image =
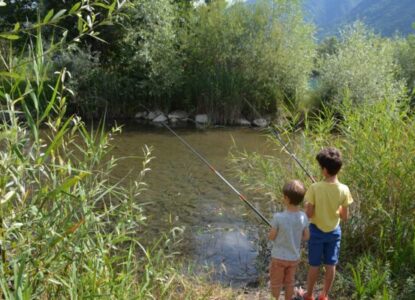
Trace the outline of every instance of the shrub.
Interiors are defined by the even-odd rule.
[[[368,256],[362,256],[354,266],[350,266],[355,287],[354,288],[355,291],[352,298],[361,300],[368,299],[381,299],[386,300],[395,298],[393,291],[393,287],[390,282],[390,273],[389,266],[380,260],[376,260]]]
[[[258,1],[254,4],[238,3],[230,5],[224,0],[219,0],[198,7],[190,15],[186,31],[182,33],[181,43],[185,54],[184,85],[184,97],[195,101],[197,111],[217,112],[217,120],[223,122],[235,120],[245,107],[243,99],[247,99],[261,109],[273,112],[277,109],[277,101],[294,100],[300,97],[305,93],[313,62],[314,52],[314,44],[312,38],[313,28],[302,20],[301,10],[298,1]]]
[[[360,23],[356,23],[351,26],[344,29],[341,33],[340,40],[336,47],[337,50],[332,53],[328,53],[319,60],[318,73],[319,71],[319,91],[321,99],[325,102],[341,102],[347,93],[349,98],[356,102],[371,102],[378,101],[386,97],[391,98],[399,97],[403,83],[396,79],[396,74],[399,69],[395,61],[393,43],[389,40],[381,38],[366,28]]]
[[[165,105],[163,97],[170,97],[181,83],[182,69],[181,56],[178,50],[177,29],[175,26],[176,19],[178,18],[176,6],[169,0],[135,0],[126,6],[124,13],[128,16],[120,21],[125,29],[122,40],[120,43],[120,61],[115,63],[120,63],[124,68],[120,70],[130,76],[137,80],[136,84],[142,96],[147,96],[159,102],[159,105]]]
[[[402,38],[396,39],[395,44],[396,42],[396,58],[398,63],[400,67],[399,78],[405,81],[407,85],[410,95],[414,98],[415,76],[415,35],[413,34],[404,39]]]

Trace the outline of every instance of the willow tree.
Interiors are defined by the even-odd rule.
[[[415,84],[415,34],[411,34],[406,38],[397,39],[396,44],[396,56],[400,69],[399,77],[406,81],[407,86],[410,94],[412,94],[412,98],[415,98],[414,92]],[[415,22],[414,24],[414,30],[415,28]]]
[[[308,79],[312,69],[315,52],[312,26],[304,22],[299,1],[280,0],[276,1],[260,0],[253,4],[238,2],[231,5],[226,0],[215,0],[206,5],[198,6],[189,17],[187,32],[181,35],[181,39],[185,60],[185,80],[184,89],[185,97],[197,100],[197,110],[218,112],[217,117],[225,121],[237,117],[244,108],[243,97],[259,107],[268,111],[276,110],[278,101],[295,100],[306,92]]]
[[[322,57],[319,63],[319,71],[320,75],[319,79],[321,98],[327,102],[342,102],[344,97],[348,97],[356,103],[377,101],[389,97],[398,97],[404,83],[396,79],[396,75],[400,70],[395,58],[395,47],[391,40],[382,38],[368,29],[361,23],[356,23],[345,28],[341,33],[340,39],[335,52],[329,53]]]
[[[62,55],[61,60],[64,66],[69,68],[72,74],[76,74],[76,82],[72,81],[76,95],[71,104],[84,115],[102,115],[105,111],[114,117],[124,117],[134,115],[136,109],[143,109],[138,105],[144,102],[149,106],[167,107],[169,103],[171,96],[177,89],[181,81],[182,67],[177,43],[176,23],[179,4],[175,4],[168,0],[132,0],[124,4],[121,13],[112,19],[113,26],[109,26],[102,31],[100,36],[106,43],[88,40],[86,47]]]
[[[126,30],[122,42],[121,60],[127,68],[129,75],[136,79],[136,86],[144,94],[157,99],[163,96],[170,96],[180,81],[181,75],[181,64],[178,52],[175,25],[177,14],[176,6],[170,0],[132,0],[126,11],[127,18],[124,20],[123,24]]]

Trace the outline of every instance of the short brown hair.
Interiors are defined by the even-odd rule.
[[[317,154],[316,158],[321,168],[326,168],[327,172],[331,175],[333,176],[337,174],[340,170],[342,166],[342,158],[341,151],[336,148],[332,147],[328,147],[323,149]]]
[[[288,182],[283,186],[283,193],[289,200],[290,204],[294,205],[298,205],[303,201],[306,190],[302,182],[298,180],[292,180]]]

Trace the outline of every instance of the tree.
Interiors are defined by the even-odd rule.
[[[356,23],[351,26],[347,27],[342,31],[339,43],[336,52],[323,56],[319,62],[319,90],[322,100],[326,102],[341,102],[346,95],[352,99],[355,103],[370,101],[376,101],[386,97],[398,97],[402,88],[402,82],[396,80],[395,75],[399,68],[394,59],[394,50],[393,43],[387,39],[383,39],[375,34],[360,23]]]
[[[123,25],[125,29],[124,36],[120,44],[121,63],[126,67],[126,71],[137,80],[137,86],[143,93],[158,99],[162,97],[171,95],[180,82],[181,74],[181,63],[177,45],[177,36],[175,31],[176,11],[176,7],[168,0],[135,0],[127,7],[125,13],[129,16],[122,21]]]
[[[222,115],[217,117],[222,121],[237,117],[244,108],[244,99],[267,111],[276,111],[277,101],[292,100],[304,93],[307,87],[307,81],[312,69],[314,53],[313,28],[304,22],[298,1],[258,1],[253,4],[238,2],[231,5],[225,0],[217,0],[205,5],[201,5],[196,8],[190,17],[187,31],[181,35],[181,44],[185,54],[185,98],[197,99],[197,110],[215,111]]]
[[[396,53],[397,57],[396,57],[400,67],[399,77],[406,82],[408,88],[410,93],[413,95],[415,86],[415,35],[413,34],[404,39],[403,38],[396,40]]]

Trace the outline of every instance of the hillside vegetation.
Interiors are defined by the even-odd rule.
[[[367,25],[383,35],[387,36],[391,36],[397,33],[405,35],[413,32],[412,25],[415,19],[415,1],[409,0],[401,0],[397,1],[391,0],[363,0],[344,17],[340,24],[351,23],[357,20],[362,20]]]
[[[352,24],[356,21],[362,21],[368,26],[374,29],[374,31],[385,36],[392,36],[397,33],[403,35],[407,35],[413,32],[412,25],[415,19],[415,2],[411,0],[402,0],[398,1],[390,0],[357,0],[353,1],[307,0],[304,4],[305,11],[310,20],[314,21],[319,28],[319,36],[337,35],[340,28],[348,24]]]
[[[305,0],[303,5],[305,14],[307,20],[313,22],[323,31],[329,26],[337,21],[342,19],[348,15],[362,0],[345,0],[341,1],[323,0]]]

